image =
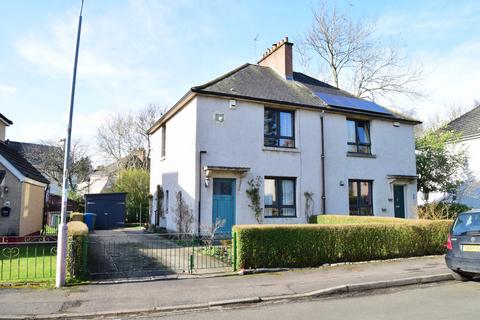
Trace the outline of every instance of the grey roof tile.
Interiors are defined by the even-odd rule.
[[[480,105],[462,115],[456,119],[455,119],[446,125],[445,128],[449,130],[454,130],[461,133],[464,138],[474,136],[480,135]]]
[[[314,93],[321,92],[340,96],[356,98],[354,95],[311,77],[302,73],[294,72],[292,80],[287,80],[282,77],[271,68],[247,63],[203,85],[197,86],[190,89],[194,92],[234,97],[242,97],[257,100],[275,102],[336,110],[344,110],[346,109],[328,105]],[[397,112],[390,110],[391,114],[386,116],[391,118],[417,122],[418,121],[402,115]],[[362,112],[369,113],[373,113],[367,110],[360,110]],[[358,112],[359,110],[351,110],[353,112]]]
[[[14,167],[23,175],[28,178],[47,184],[49,184],[49,181],[29,162],[19,153],[4,142],[0,140],[0,155],[2,156]]]

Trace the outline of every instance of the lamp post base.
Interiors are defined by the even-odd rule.
[[[68,228],[65,223],[61,223],[58,227],[57,251],[56,272],[56,288],[60,288],[65,286],[66,278],[66,260],[67,250],[68,232]]]

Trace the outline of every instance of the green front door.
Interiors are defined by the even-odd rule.
[[[394,209],[395,217],[398,218],[405,218],[405,207],[404,190],[404,186],[400,185],[394,185]]]

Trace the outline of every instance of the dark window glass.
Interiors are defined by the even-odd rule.
[[[267,146],[278,147],[293,148],[295,147],[294,130],[294,111],[285,111],[274,109],[266,108],[264,112],[264,145]]]
[[[480,233],[480,213],[476,212],[477,213],[471,213],[463,214],[459,215],[456,221],[452,232],[454,236],[459,236],[463,235]]]
[[[232,182],[229,180],[219,180],[216,179],[215,178],[214,183],[213,191],[215,195],[232,195]]]
[[[296,180],[292,178],[266,177],[264,181],[264,195],[265,217],[296,217],[296,201],[295,184]]]
[[[371,153],[371,143],[369,126],[369,122],[367,121],[354,120],[348,119],[347,122],[347,138],[348,152],[367,153]]]
[[[373,216],[372,186],[372,181],[349,180],[349,205],[350,215]]]
[[[168,214],[169,210],[169,192],[167,189],[165,192],[165,214]]]

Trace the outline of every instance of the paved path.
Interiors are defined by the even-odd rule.
[[[61,313],[72,313],[114,311],[133,309],[146,309],[164,306],[172,306],[251,297],[262,297],[298,293],[303,293],[344,284],[350,284],[384,280],[389,280],[420,276],[442,274],[448,271],[441,256],[380,262],[365,263],[274,273],[239,276],[157,281],[153,282],[79,286],[63,289],[0,289],[0,315],[39,315]]]
[[[236,309],[225,309],[165,316],[143,316],[137,318],[148,319],[185,320],[201,320],[205,319],[232,320],[257,319],[268,320],[291,319],[312,319],[333,320],[344,319],[367,320],[401,320],[410,319],[433,320],[450,319],[478,320],[480,311],[480,282],[474,282],[462,283],[458,282],[449,282],[444,284],[405,290],[395,290],[387,293],[347,298],[297,302],[289,302],[281,304],[272,304]]]

